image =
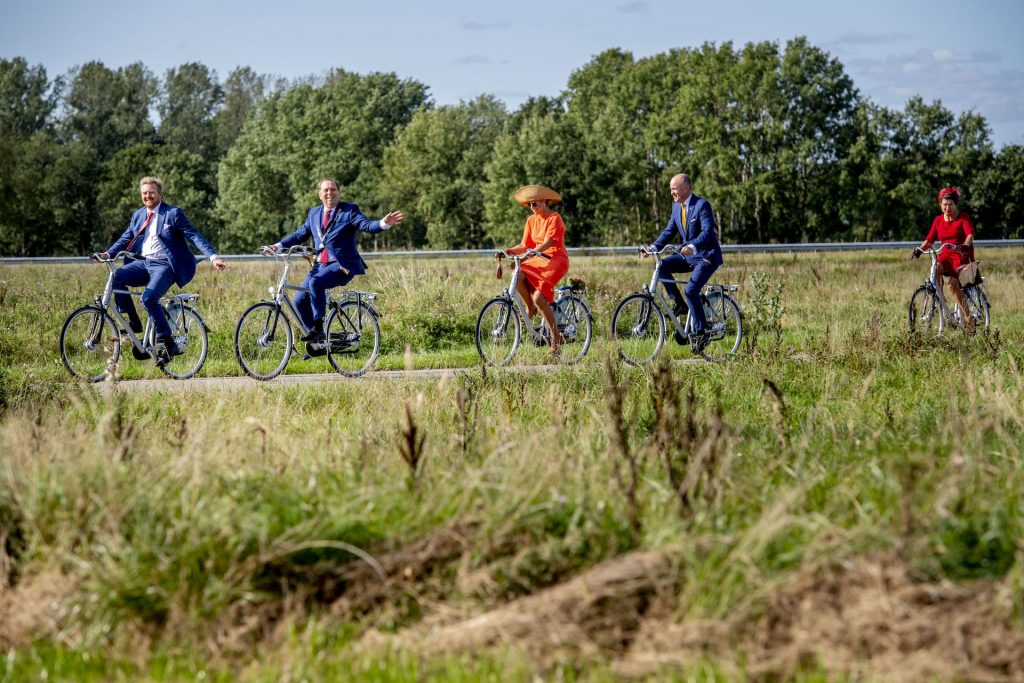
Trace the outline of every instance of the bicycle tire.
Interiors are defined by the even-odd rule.
[[[73,376],[92,382],[97,382],[103,380],[120,359],[121,343],[118,328],[111,316],[103,309],[93,305],[86,305],[72,312],[65,321],[61,330],[59,341],[61,359],[67,369]]]
[[[709,340],[701,355],[706,359],[712,361],[719,361],[736,354],[741,345],[743,328],[742,321],[742,311],[733,298],[726,294],[713,291],[702,299],[706,321],[706,331]]]
[[[661,350],[665,342],[666,324],[664,314],[649,294],[633,294],[622,300],[618,305],[612,317],[611,335],[620,357],[627,363],[639,366],[645,365],[654,359]]]
[[[938,297],[937,293],[922,285],[912,294],[908,306],[908,323],[911,331],[918,331],[924,334],[932,334],[941,335],[945,327],[945,320]]]
[[[381,341],[379,323],[375,314],[370,306],[364,302],[346,301],[332,307],[325,323],[325,332],[328,340],[327,349],[328,360],[334,369],[341,375],[353,377],[364,375],[374,363],[379,353]]]
[[[587,304],[579,297],[573,294],[558,298],[553,304],[558,328],[563,337],[563,341],[560,358],[562,363],[573,364],[579,362],[586,354],[591,346],[593,333],[592,316]]]
[[[234,336],[234,346],[236,358],[244,372],[252,378],[263,381],[272,379],[280,374],[288,364],[293,348],[293,333],[290,320],[277,304],[264,301],[250,306],[242,315],[236,325]]]
[[[172,378],[181,380],[193,377],[198,373],[204,364],[208,354],[209,346],[208,331],[202,318],[192,306],[182,305],[179,315],[173,316],[166,307],[164,311],[172,328],[172,336],[181,353],[172,358],[160,368],[163,373]]]
[[[521,343],[522,331],[520,319],[511,302],[503,297],[496,297],[485,304],[478,315],[475,331],[475,339],[478,352],[486,365],[504,366],[511,362]]]
[[[990,305],[983,290],[980,286],[976,285],[965,288],[964,292],[967,300],[969,313],[974,317],[976,330],[980,328],[984,333],[988,332],[990,325]]]

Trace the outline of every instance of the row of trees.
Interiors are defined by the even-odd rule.
[[[781,47],[771,42],[674,50],[639,60],[622,50],[608,50],[574,72],[558,98],[534,97],[513,112],[489,94],[450,107],[432,104],[426,85],[391,74],[358,75],[339,69],[321,77],[288,83],[239,67],[223,83],[203,64],[184,64],[157,78],[140,63],[114,70],[94,61],[53,80],[23,59],[0,60],[0,254],[13,255],[84,253],[107,246],[138,204],[137,178],[150,173],[165,178],[167,201],[180,205],[225,254],[250,251],[293,228],[316,201],[315,181],[326,174],[340,179],[344,200],[356,202],[371,216],[399,207],[409,216],[403,228],[380,235],[374,243],[379,248],[462,248],[514,243],[526,214],[510,197],[517,186],[541,182],[561,191],[570,245],[616,245],[651,240],[669,212],[669,177],[684,170],[716,209],[724,242],[908,239],[920,237],[936,211],[935,189],[952,182],[967,190],[967,203],[983,238],[1020,237],[1024,232],[1024,148],[1016,144],[994,150],[984,117],[974,112],[954,115],[939,104],[912,98],[901,111],[880,107],[861,96],[839,62],[800,37]]]

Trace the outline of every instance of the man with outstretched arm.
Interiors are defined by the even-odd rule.
[[[182,287],[193,279],[196,269],[196,259],[187,242],[192,242],[213,264],[218,271],[225,269],[226,263],[191,223],[181,209],[163,202],[163,180],[148,176],[141,179],[139,187],[143,206],[134,213],[129,226],[115,243],[98,257],[105,260],[124,250],[136,255],[136,259],[125,264],[114,273],[113,285],[115,290],[123,290],[129,287],[146,286],[140,300],[154,324],[156,341],[157,365],[162,366],[181,353],[173,339],[171,328],[160,302],[173,283]],[[141,335],[143,327],[130,294],[115,294],[115,303],[119,311],[126,317],[133,332]],[[139,357],[139,353],[133,346],[133,354]],[[140,354],[144,359],[149,354]]]
[[[662,260],[661,271],[663,285],[673,301],[676,317],[685,316],[688,307],[692,314],[695,338],[694,352],[699,353],[707,346],[706,321],[700,295],[702,289],[723,262],[723,258],[711,205],[707,200],[692,193],[691,179],[685,174],[678,174],[670,180],[670,191],[674,201],[669,220],[664,230],[651,246],[657,251],[671,243],[684,244],[679,255],[672,255]],[[676,273],[692,273],[682,295],[672,276]],[[675,341],[683,343],[677,332]]]
[[[306,220],[298,229],[271,247],[275,252],[299,244],[312,237],[318,255],[302,285],[307,291],[299,291],[294,298],[295,306],[304,325],[312,331],[300,339],[305,342],[317,343],[325,341],[323,325],[327,290],[347,284],[357,275],[364,274],[366,266],[357,249],[356,232],[379,233],[401,223],[404,218],[402,211],[392,211],[379,220],[369,219],[361,213],[358,206],[340,201],[340,186],[335,178],[325,177],[317,185],[322,204],[310,209]]]

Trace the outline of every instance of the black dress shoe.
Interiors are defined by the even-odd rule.
[[[163,367],[169,363],[174,357],[182,354],[183,350],[178,346],[173,337],[162,337],[157,339],[156,348],[156,363],[157,367]]]
[[[300,337],[300,341],[310,343],[321,343],[325,341],[326,337],[324,331],[321,329],[315,329],[304,336]]]
[[[688,306],[684,303],[676,303],[672,309],[673,314],[678,318],[685,319],[688,312]]]
[[[316,357],[321,357],[327,355],[327,348],[325,340],[321,340],[320,342],[305,342],[305,351],[304,360]]]
[[[144,350],[141,350],[131,343],[131,352],[133,357],[137,360],[147,360],[152,357],[150,353]]]
[[[694,355],[702,355],[708,345],[710,340],[709,336],[705,331],[699,334],[694,336],[691,345],[691,350]]]

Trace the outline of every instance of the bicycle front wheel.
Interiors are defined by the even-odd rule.
[[[635,365],[642,365],[648,363],[656,357],[664,344],[666,325],[664,315],[660,309],[656,306],[652,297],[642,294],[634,294],[624,299],[618,306],[613,314],[611,334],[620,356],[625,362]]]
[[[740,346],[742,338],[742,315],[738,305],[730,296],[716,292],[712,292],[703,300],[708,342],[702,354],[706,359],[714,361],[723,359],[736,353]]]
[[[561,361],[567,363],[575,363],[580,361],[588,351],[592,341],[592,316],[585,302],[579,297],[575,295],[568,295],[555,301],[555,314],[559,331],[562,335],[563,341],[561,348]]]
[[[246,374],[258,380],[269,380],[279,375],[287,365],[293,348],[293,333],[290,321],[283,313],[278,305],[268,302],[260,302],[252,306],[243,313],[236,326],[234,344],[236,358]]]
[[[945,324],[937,293],[922,285],[913,294],[909,302],[908,313],[909,326],[911,331],[919,331],[923,334],[942,334]]]
[[[64,323],[59,337],[60,353],[63,363],[72,375],[91,382],[98,382],[106,377],[110,369],[119,361],[121,347],[118,329],[113,320],[104,310],[94,306],[84,306],[71,314]]]
[[[371,367],[378,355],[381,341],[379,324],[376,316],[367,304],[361,302],[347,301],[332,309],[325,323],[325,330],[328,342],[327,353],[329,361],[337,372],[346,376],[361,376]]]
[[[187,379],[196,375],[204,364],[208,353],[208,332],[202,318],[193,308],[186,306],[179,307],[173,304],[164,310],[172,329],[172,336],[181,353],[160,368],[167,375],[175,379]]]
[[[499,297],[486,303],[478,315],[475,332],[477,349],[485,364],[500,366],[508,365],[520,345],[522,331],[519,317],[509,300]]]
[[[990,306],[984,291],[978,286],[973,286],[965,289],[965,293],[968,304],[969,314],[975,319],[975,328],[987,333],[990,323]]]

